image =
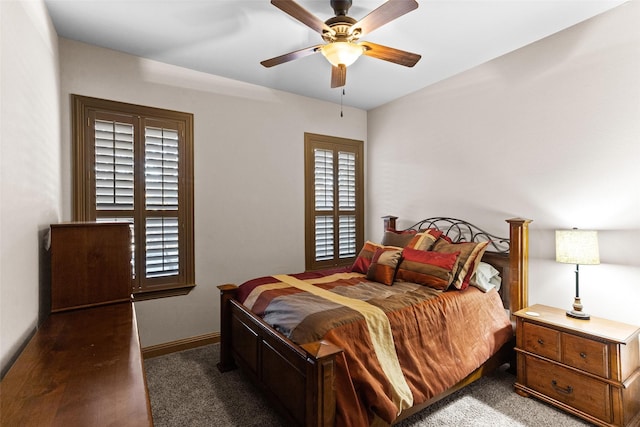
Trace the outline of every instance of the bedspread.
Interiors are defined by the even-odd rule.
[[[337,424],[347,426],[369,425],[377,418],[391,424],[401,411],[412,404],[420,404],[454,385],[482,364],[512,337],[512,328],[499,296],[494,290],[484,293],[472,286],[464,290],[441,291],[413,283],[395,282],[391,287],[367,280],[364,275],[343,270],[311,272],[285,276],[270,276],[252,280],[240,286],[238,300],[277,330],[299,345],[324,339],[344,349],[343,357],[336,360],[336,376]],[[372,322],[369,311],[387,318]],[[379,347],[385,341],[385,332],[392,338],[385,349]],[[306,287],[313,284],[319,291]]]

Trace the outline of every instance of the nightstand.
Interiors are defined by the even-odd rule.
[[[573,414],[599,426],[640,426],[640,346],[639,341],[640,327],[612,321],[592,316],[589,321],[567,317],[564,310],[542,305],[533,305],[515,313],[516,320],[517,381],[514,389],[523,396],[533,396]]]

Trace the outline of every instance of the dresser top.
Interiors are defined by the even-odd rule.
[[[627,343],[640,333],[640,327],[593,316],[588,320],[577,319],[567,316],[565,310],[544,305],[536,304],[514,313],[516,317],[533,321],[540,324],[547,325],[590,336],[591,337],[598,337],[608,341],[623,344]]]
[[[24,426],[152,426],[152,416],[147,393],[135,314],[133,303],[129,302],[51,314],[38,330],[0,384],[0,411],[3,425]]]

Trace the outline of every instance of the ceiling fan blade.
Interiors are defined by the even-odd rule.
[[[359,30],[360,36],[364,35],[417,8],[419,4],[414,0],[388,0],[352,26],[350,30],[352,33]]]
[[[333,66],[331,76],[331,88],[335,88],[345,86],[346,82],[346,74],[347,68],[344,64],[340,64],[337,66]]]
[[[295,51],[269,59],[260,62],[260,64],[267,68],[301,58],[302,58],[315,53],[319,51],[319,48],[323,45],[317,45],[315,46],[309,47]]]
[[[373,43],[369,42],[361,42],[357,44],[367,47],[366,48],[363,53],[364,55],[391,62],[408,67],[412,67],[421,59],[421,55]]]
[[[278,8],[292,17],[306,25],[317,32],[321,34],[324,32],[329,32],[335,35],[335,31],[333,30],[321,20],[294,1],[292,0],[271,0],[271,3]]]

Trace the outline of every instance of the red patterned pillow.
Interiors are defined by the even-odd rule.
[[[402,250],[401,248],[388,247],[381,247],[376,250],[372,259],[371,260],[371,264],[367,273],[367,279],[391,286],[395,279],[397,267],[401,258]]]
[[[402,260],[397,273],[396,279],[428,286],[436,289],[445,290],[449,287],[453,280],[458,263],[458,257],[459,253],[445,253],[419,250],[408,248],[404,248],[402,255]]]
[[[383,246],[370,241],[366,241],[364,245],[353,264],[351,268],[351,272],[358,272],[363,274],[367,274],[371,261],[376,250],[377,249]]]
[[[473,242],[451,243],[441,238],[436,241],[431,250],[444,253],[452,253],[459,252],[459,262],[452,285],[458,289],[466,289],[469,285],[470,280],[475,272],[480,261],[489,243],[490,242]]]

